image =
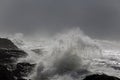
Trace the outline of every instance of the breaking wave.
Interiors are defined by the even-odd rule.
[[[105,49],[104,51],[103,48],[103,44],[98,40],[92,39],[88,36],[83,33],[78,27],[77,29],[73,29],[65,31],[64,31],[61,33],[57,34],[54,36],[48,38],[46,37],[42,37],[31,39],[33,38],[26,38],[20,33],[13,36],[9,36],[10,39],[20,48],[27,52],[30,55],[26,58],[23,58],[18,61],[20,62],[25,61],[36,64],[36,66],[34,70],[32,75],[31,75],[27,77],[33,80],[80,80],[85,77],[85,76],[94,72],[95,73],[101,71],[100,66],[103,65],[99,62],[107,62],[107,60],[102,58],[104,58]],[[105,69],[107,68],[106,64],[105,64],[103,69]],[[109,65],[112,65],[110,62]],[[108,60],[108,55],[107,58]],[[110,69],[111,71],[111,68]],[[118,76],[119,78],[119,75]]]

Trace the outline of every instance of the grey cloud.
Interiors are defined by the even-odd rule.
[[[4,0],[0,1],[0,31],[3,32],[7,32],[12,33],[21,32],[25,34],[28,34],[33,33],[37,30],[42,31],[40,30],[44,29],[50,32],[57,32],[65,28],[69,28],[73,27],[78,26],[87,34],[92,37],[99,38],[119,38],[119,34],[120,26],[119,28],[120,22],[120,1],[116,0],[92,0],[10,0]]]

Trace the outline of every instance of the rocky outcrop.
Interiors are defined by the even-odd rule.
[[[14,71],[14,75],[18,78],[26,77],[26,76],[30,75],[34,68],[35,64],[31,64],[26,62],[21,62],[23,63],[19,63],[16,65],[16,69]]]
[[[26,55],[28,54],[23,51],[18,49],[19,50],[13,50],[9,49],[11,50],[7,49],[0,49],[0,64],[9,64],[16,63],[16,61],[20,58],[28,56]]]
[[[27,80],[22,77],[28,76],[33,69],[35,65],[36,64],[31,64],[26,62],[22,62],[18,63],[17,62],[19,58],[25,58],[28,54],[22,50],[21,50],[13,43],[9,39],[1,38],[0,39],[0,80]]]
[[[0,65],[0,80],[15,80],[15,79],[11,70],[9,70],[6,66],[2,65]]]
[[[113,76],[109,76],[104,74],[100,75],[98,74],[95,74],[87,76],[85,79],[82,80],[120,80],[119,78]]]
[[[18,50],[18,48],[11,40],[4,38],[0,38],[0,49],[7,49],[12,50],[10,49],[14,50]]]

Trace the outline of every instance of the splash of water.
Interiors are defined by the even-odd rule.
[[[25,61],[36,64],[36,66],[32,75],[28,76],[30,78],[33,80],[80,80],[82,75],[85,75],[89,73],[90,71],[90,66],[92,59],[97,59],[104,56],[103,55],[103,54],[100,42],[95,40],[96,39],[92,39],[86,35],[78,28],[77,29],[73,29],[66,31],[62,33],[56,34],[57,35],[50,38],[42,37],[34,39],[30,39],[24,38],[25,37],[21,34],[14,35],[17,36],[13,38],[13,37],[11,38],[14,43],[20,48],[26,51],[29,55],[28,57],[24,59],[21,59],[17,62],[21,62]],[[40,53],[38,52],[39,53],[32,52],[36,50],[42,51]]]

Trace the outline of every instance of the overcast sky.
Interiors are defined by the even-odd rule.
[[[120,39],[120,0],[0,0],[0,32],[15,33],[20,32],[25,34],[26,35],[33,33],[37,31],[41,31],[44,29],[45,31],[54,32],[58,32],[63,29],[66,28],[70,28],[78,26],[88,35],[92,37],[101,38],[111,38]]]

